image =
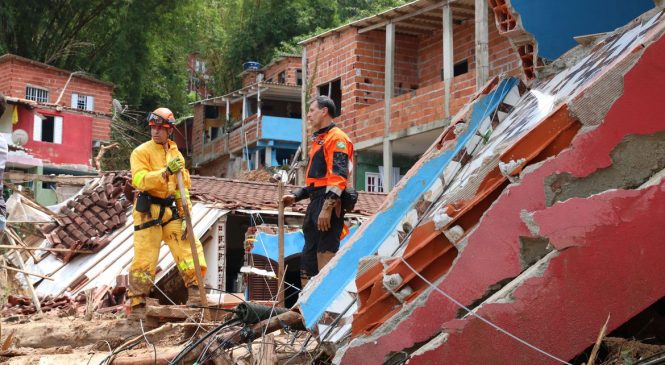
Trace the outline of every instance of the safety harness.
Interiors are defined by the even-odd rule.
[[[164,226],[171,222],[180,218],[177,208],[174,203],[175,203],[175,196],[170,196],[164,199],[155,197],[143,192],[140,194],[145,194],[149,196],[150,204],[155,204],[160,205],[160,209],[159,214],[157,218],[143,223],[139,225],[134,225],[134,231],[137,231],[149,228],[158,225]],[[166,208],[170,208],[172,212],[172,218],[165,222],[162,222]],[[146,214],[150,215],[150,210],[148,210]]]

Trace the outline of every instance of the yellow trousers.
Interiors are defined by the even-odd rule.
[[[149,293],[150,289],[155,277],[161,244],[163,240],[168,246],[178,269],[184,281],[186,288],[197,284],[197,280],[193,257],[188,239],[182,240],[182,218],[174,220],[163,226],[158,224],[151,227],[140,230],[134,232],[134,256],[129,271],[129,295],[132,305],[137,305],[144,302]],[[159,217],[160,205],[154,204],[151,207],[151,215],[133,210],[134,225],[139,225]],[[203,276],[205,276],[206,264],[201,242],[196,238],[196,249]],[[172,208],[166,208],[161,222],[168,222],[172,217]]]

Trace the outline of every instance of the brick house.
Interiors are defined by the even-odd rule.
[[[350,137],[355,145],[355,185],[358,190],[383,191],[383,181],[388,179],[392,187],[431,144],[449,122],[451,118],[489,78],[501,74],[523,76],[522,68],[530,65],[528,52],[522,59],[509,42],[497,29],[504,18],[497,20],[489,11],[487,0],[480,0],[484,5],[481,11],[476,11],[474,0],[444,1],[418,0],[371,17],[365,18],[315,36],[301,42],[306,60],[305,79],[312,82],[310,95],[327,94],[341,107],[341,115],[334,120]],[[500,8],[502,0],[492,0],[490,6]],[[391,80],[392,87],[386,87],[386,80]],[[390,102],[386,103],[386,94],[391,94]]]
[[[113,84],[99,80],[85,74],[63,70],[46,64],[11,54],[0,55],[0,93],[4,94],[7,107],[4,114],[0,118],[0,131],[5,137],[10,145],[19,145],[24,151],[10,153],[7,165],[7,170],[16,169],[40,173],[60,173],[79,174],[93,171],[92,156],[94,146],[104,141],[110,140],[112,94]],[[36,193],[41,190],[41,186],[34,186]]]
[[[206,62],[201,58],[201,54],[197,52],[193,52],[188,55],[188,64],[187,68],[189,77],[187,89],[189,93],[195,92],[198,98],[205,98],[209,97],[209,91],[207,83],[210,77],[207,67]]]
[[[301,56],[283,55],[264,67],[255,62],[246,62],[244,71],[240,75],[243,84],[242,88],[226,95],[201,100],[194,103],[194,119],[192,131],[193,166],[199,174],[220,177],[234,177],[237,171],[288,164],[302,141],[301,98],[302,73],[300,68]]]

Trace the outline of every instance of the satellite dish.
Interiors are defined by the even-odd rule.
[[[113,114],[115,115],[122,114],[126,111],[127,107],[128,106],[123,107],[119,100],[115,99],[112,99],[112,106]]]
[[[22,129],[18,129],[12,132],[12,142],[14,145],[21,146],[25,145],[28,141],[29,137],[27,132]]]

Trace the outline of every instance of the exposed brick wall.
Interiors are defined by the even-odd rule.
[[[212,161],[209,163],[202,166],[197,170],[197,174],[202,176],[206,176],[225,177],[227,174],[228,166],[230,162],[229,159],[230,155],[226,155]]]
[[[9,94],[11,90],[12,66],[11,62],[0,63],[0,92],[7,96],[11,96]]]
[[[47,66],[37,63],[32,63],[19,59],[11,58],[2,63],[2,74],[9,73],[12,77],[0,79],[0,90],[6,91],[6,95],[19,98],[25,98],[27,85],[38,87],[48,90],[48,102],[54,104],[66,83],[69,77],[69,73]],[[111,109],[112,93],[113,87],[109,85],[88,80],[74,75],[62,96],[60,103],[64,106],[71,106],[71,96],[73,92],[94,97],[94,112],[110,113]]]
[[[240,153],[246,142],[248,146],[250,146],[257,142],[257,132],[261,127],[261,119],[256,115],[251,116],[243,121],[243,127],[235,129],[230,133],[229,142],[229,147],[228,151],[232,153]]]
[[[316,86],[341,76],[342,88],[342,114],[335,120],[357,143],[383,135],[385,40],[385,32],[375,31],[359,34],[357,29],[352,28],[317,40],[306,45],[309,79],[314,72],[314,79],[311,95],[316,95]],[[391,132],[444,119],[443,111],[442,50],[442,29],[420,37],[396,34],[395,57],[395,96],[392,100]],[[453,41],[454,64],[467,59],[469,72],[454,78],[451,93],[451,114],[456,113],[475,92],[475,32],[473,20],[454,26]],[[490,14],[489,29],[490,77],[503,73],[513,76],[521,76],[519,56],[506,38],[498,34],[492,14]]]
[[[111,137],[111,132],[110,134],[111,126],[111,120],[109,117],[97,116],[92,119],[92,139],[97,140],[110,141]]]
[[[192,134],[192,150],[195,160],[200,156],[204,155],[203,146],[204,124],[204,105],[200,104],[195,104],[193,108],[194,119],[193,123]]]
[[[243,88],[250,85],[255,84],[256,82],[257,77],[260,72],[257,70],[246,70],[241,74],[242,82],[242,86]]]
[[[301,69],[301,57],[286,56],[281,60],[272,65],[264,71],[265,78],[263,79],[268,80],[273,79],[272,82],[278,83],[278,74],[284,71],[286,80],[285,79],[285,84],[296,85],[297,79],[296,74],[297,70]]]

